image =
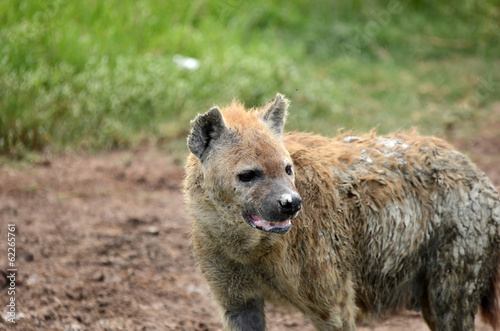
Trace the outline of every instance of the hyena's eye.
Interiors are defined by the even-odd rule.
[[[287,175],[292,176],[293,174],[292,166],[291,165],[287,165],[285,168],[285,173],[286,171]]]
[[[255,179],[258,175],[258,173],[257,172],[253,170],[249,170],[242,173],[238,174],[238,179],[242,182],[249,182]]]

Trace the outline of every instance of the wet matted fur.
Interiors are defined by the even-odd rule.
[[[287,303],[302,311],[319,330],[354,330],[358,314],[379,315],[405,308],[420,310],[431,330],[473,330],[475,316],[479,308],[485,318],[495,329],[498,325],[498,307],[496,300],[500,234],[500,197],[489,179],[463,155],[436,137],[423,137],[412,131],[379,137],[374,132],[365,135],[339,134],[332,139],[300,132],[282,134],[289,102],[280,94],[262,109],[245,110],[238,101],[221,110],[216,107],[193,121],[188,143],[191,152],[186,164],[185,194],[192,221],[192,244],[194,254],[220,308],[225,328],[229,330],[265,330],[264,302]]]

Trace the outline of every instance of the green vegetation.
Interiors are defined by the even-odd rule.
[[[226,105],[235,95],[248,106],[259,105],[273,98],[276,92],[285,93],[293,102],[287,128],[333,135],[340,127],[362,131],[378,126],[381,133],[416,125],[422,133],[442,135],[450,125],[461,128],[481,119],[500,98],[500,4],[498,0],[416,1],[326,1],[318,0],[270,1],[216,0],[170,1],[94,0],[84,1],[0,0],[0,154],[22,157],[27,152],[49,148],[55,151],[70,149],[96,150],[131,146],[145,139],[167,142],[167,148],[183,149],[189,120],[215,104]],[[176,54],[198,59],[200,64],[197,70],[182,69],[173,59]]]

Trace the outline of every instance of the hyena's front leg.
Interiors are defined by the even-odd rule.
[[[259,299],[253,299],[248,301],[240,307],[226,310],[225,315],[225,324],[226,329],[230,330],[247,331],[258,331],[265,330],[265,319],[263,307],[263,300]]]
[[[246,331],[256,331],[265,330],[264,300],[258,286],[258,277],[253,273],[253,269],[242,264],[222,259],[220,254],[211,258],[200,259],[200,267],[207,280],[212,293],[218,304],[223,320],[225,330]]]

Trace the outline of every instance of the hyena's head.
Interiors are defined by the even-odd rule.
[[[281,139],[289,101],[279,94],[274,99],[260,110],[245,111],[244,107],[236,102],[221,111],[216,107],[197,117],[191,122],[192,130],[188,138],[188,147],[201,166],[203,179],[199,181],[200,188],[216,209],[222,221],[230,222],[237,225],[249,226],[263,231],[284,234],[291,228],[291,221],[298,213],[301,208],[301,199],[294,185],[294,172],[291,158]]]

